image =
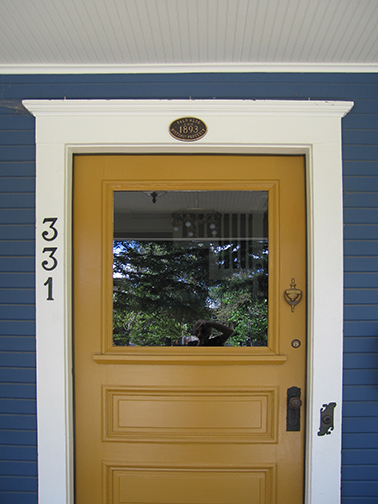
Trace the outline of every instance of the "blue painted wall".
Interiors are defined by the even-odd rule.
[[[378,504],[378,74],[214,74],[132,75],[0,76],[0,504],[37,504],[35,349],[34,259],[35,164],[34,119],[20,108],[21,99],[129,99],[167,98],[174,99],[279,99],[352,100],[356,105],[343,121],[344,212],[345,224],[345,327],[342,503],[347,504]]]

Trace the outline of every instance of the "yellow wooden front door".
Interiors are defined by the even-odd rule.
[[[268,156],[164,155],[142,155],[102,156],[76,156],[74,162],[74,320],[76,504],[299,504],[303,502],[304,456],[304,407],[295,399],[287,406],[294,387],[300,388],[301,402],[305,403],[306,324],[305,182],[303,157]],[[113,193],[124,191],[162,192],[177,191],[267,191],[269,212],[268,341],[267,346],[206,347],[196,346],[114,346],[112,330],[113,297]],[[284,292],[291,287],[292,278],[304,296],[298,305],[291,307],[285,299]],[[300,430],[290,430],[291,419],[298,419],[300,414]]]

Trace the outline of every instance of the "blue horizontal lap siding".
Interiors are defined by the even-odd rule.
[[[344,198],[344,262],[345,274],[344,383],[342,476],[343,504],[378,503],[378,324],[378,133],[377,100],[375,95],[373,104],[369,98],[352,111],[357,114],[354,121],[353,112],[344,122],[343,140]],[[371,110],[366,109],[366,105],[371,105]]]
[[[37,504],[36,493],[35,396],[34,245],[34,200],[35,172],[34,119],[21,108],[22,99],[248,99],[341,100],[355,101],[355,106],[343,120],[344,227],[345,261],[344,390],[342,504],[378,504],[378,492],[378,263],[378,74],[255,74],[77,75],[36,75],[0,76],[3,100],[7,100],[7,107],[0,108],[0,399],[0,501],[12,504]]]
[[[34,277],[35,247],[35,171],[34,118],[24,113],[0,107],[0,503],[15,504],[33,504],[37,502],[36,402],[35,379],[35,281]]]

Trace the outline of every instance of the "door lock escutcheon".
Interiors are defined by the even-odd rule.
[[[297,387],[292,387],[287,390],[287,431],[300,431],[300,410],[302,405],[301,394],[301,389]]]

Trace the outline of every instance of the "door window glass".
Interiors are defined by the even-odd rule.
[[[267,346],[268,336],[268,191],[152,191],[119,191],[114,193],[113,290],[113,346]]]

